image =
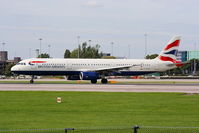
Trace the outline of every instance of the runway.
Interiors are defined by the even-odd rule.
[[[170,84],[166,85],[154,84],[137,84],[133,85],[127,84],[129,85],[111,84],[105,84],[107,85],[101,84],[94,84],[96,85],[90,84],[0,84],[0,91],[76,91],[95,92],[172,92],[191,93],[199,93],[199,85],[197,84]]]

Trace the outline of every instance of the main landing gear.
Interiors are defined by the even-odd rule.
[[[105,78],[102,78],[101,81],[102,84],[107,84],[108,82],[109,81]],[[92,84],[96,84],[97,83],[97,79],[92,79],[91,82]]]
[[[102,84],[107,84],[108,82],[108,80],[106,78],[102,78],[101,81]]]
[[[30,84],[33,84],[34,82],[34,75],[31,76]]]
[[[97,83],[97,79],[92,79],[91,82],[92,84],[96,84]]]

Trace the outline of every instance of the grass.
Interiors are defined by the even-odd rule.
[[[199,105],[198,103],[199,95],[187,95],[180,93],[121,93],[113,92],[115,93],[95,92],[29,92],[15,91],[17,92],[0,91],[0,129],[40,129],[48,128],[89,127],[124,126],[131,126],[135,125],[148,126],[184,126],[188,127],[193,126],[199,126]],[[56,103],[56,97],[62,97],[63,103]]]

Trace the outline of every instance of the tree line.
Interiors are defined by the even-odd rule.
[[[64,58],[102,58],[103,54],[103,53],[99,51],[100,47],[100,45],[98,44],[94,45],[96,46],[92,46],[88,45],[85,41],[83,44],[78,46],[79,47],[71,51],[67,49],[66,49],[64,54]]]
[[[97,44],[94,46],[88,45],[87,42],[85,42],[83,43],[73,50],[71,51],[68,49],[65,50],[64,54],[64,58],[102,58],[103,54],[99,49],[100,49],[100,45],[98,44]],[[46,53],[43,53],[41,54],[36,58],[50,58],[50,55]]]

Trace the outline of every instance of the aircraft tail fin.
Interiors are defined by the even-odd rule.
[[[179,36],[174,36],[167,44],[167,45],[161,52],[157,58],[158,59],[162,61],[169,61],[175,64],[177,65],[175,66],[182,66],[183,64],[182,65],[180,61],[177,61],[177,57],[178,49],[180,43],[181,37]]]

